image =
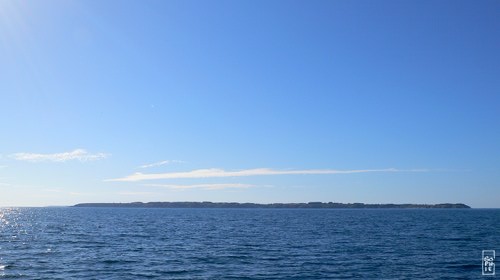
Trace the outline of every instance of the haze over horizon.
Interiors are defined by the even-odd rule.
[[[418,204],[463,203],[475,208],[500,208],[500,34],[499,1],[427,0],[393,1],[344,0],[330,1],[162,1],[2,0],[0,8],[0,206],[27,206],[72,205],[83,202],[190,201],[284,203],[316,201],[350,203],[411,203]]]

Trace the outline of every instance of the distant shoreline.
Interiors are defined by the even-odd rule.
[[[303,203],[273,203],[269,204],[249,203],[223,202],[149,202],[145,203],[141,202],[133,202],[131,203],[82,203],[74,205],[73,207],[111,207],[134,208],[263,208],[312,209],[470,209],[471,207],[462,203],[421,204],[376,204],[354,203],[315,202]]]

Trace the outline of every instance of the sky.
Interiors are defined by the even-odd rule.
[[[37,206],[70,205],[82,202],[186,201],[241,202],[270,203],[274,202],[463,203],[480,208],[500,207],[500,2],[496,0],[379,0],[295,1],[291,0],[193,1],[68,0],[22,1],[0,0],[0,206]]]

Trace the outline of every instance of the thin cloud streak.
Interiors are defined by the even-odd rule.
[[[75,150],[68,152],[48,154],[30,153],[16,153],[9,156],[16,160],[22,161],[35,162],[49,161],[56,162],[64,162],[74,160],[83,161],[81,162],[99,160],[107,158],[110,154],[102,153],[98,153],[92,154],[83,149],[75,149]]]
[[[158,195],[158,193],[152,192],[119,192],[116,194],[124,196],[132,196],[149,195]]]
[[[160,166],[168,164],[177,163],[184,163],[183,161],[177,160],[166,160],[162,161],[149,164],[142,165],[137,168],[139,168],[143,169],[148,168]]]
[[[94,195],[91,193],[78,192],[70,191],[65,191],[61,189],[48,188],[46,189],[41,190],[48,193],[54,193],[67,195],[76,196],[81,196]]]
[[[322,169],[300,170],[279,170],[264,168],[259,168],[257,169],[251,169],[235,171],[228,171],[221,169],[201,169],[184,172],[156,173],[151,173],[147,174],[141,173],[135,173],[126,177],[106,180],[104,181],[128,182],[132,182],[148,180],[169,179],[201,178],[211,178],[234,177],[264,176],[277,175],[307,175],[342,174],[364,173],[375,172],[424,172],[428,170],[423,169],[401,170],[393,168],[381,169],[344,170]]]
[[[157,187],[178,190],[194,189],[215,190],[229,189],[242,188],[247,188],[256,187],[255,185],[247,184],[231,183],[233,184],[230,183],[226,184],[204,184],[184,185],[162,184],[144,184],[144,186]]]

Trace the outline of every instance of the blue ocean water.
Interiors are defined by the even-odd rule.
[[[476,209],[270,209],[155,209],[121,208],[0,208],[0,279],[389,279],[476,279],[485,278],[481,274],[481,252],[487,249],[500,250],[500,210]]]

